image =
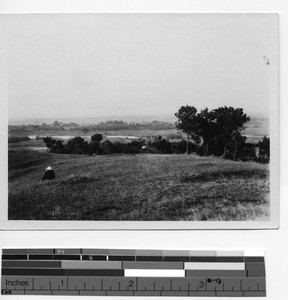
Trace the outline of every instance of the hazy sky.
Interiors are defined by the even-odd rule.
[[[9,120],[36,118],[72,118],[118,116],[156,116],[173,115],[181,105],[192,105],[199,109],[207,107],[212,108],[226,105],[237,107],[243,107],[246,112],[252,114],[258,113],[269,114],[269,87],[271,83],[270,69],[277,66],[277,16],[273,14],[96,14],[53,15],[36,14],[34,15],[7,15],[2,20],[6,39],[5,45],[8,55]]]

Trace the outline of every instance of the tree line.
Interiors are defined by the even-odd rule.
[[[143,154],[147,153],[156,154],[185,154],[188,148],[189,153],[191,153],[202,156],[203,154],[203,146],[190,141],[188,143],[185,139],[175,142],[169,141],[160,136],[154,138],[154,140],[146,142],[143,140],[136,140],[128,143],[114,142],[107,140],[103,140],[103,136],[100,134],[96,134],[91,137],[91,142],[86,141],[81,137],[76,137],[69,140],[65,144],[63,141],[54,139],[50,137],[43,138],[44,141],[49,150],[49,152],[63,154],[75,154],[96,155],[127,154]],[[240,150],[238,159],[244,161],[255,161],[263,163],[269,163],[269,138],[264,137],[256,146],[259,147],[259,154],[256,156],[255,145],[253,144],[248,144]]]
[[[171,141],[160,136],[156,137],[152,140],[148,141],[141,139],[126,143],[116,142],[112,142],[108,140],[103,140],[103,136],[98,133],[94,134],[89,142],[80,137],[76,137],[68,140],[67,143],[48,137],[43,139],[47,146],[50,152],[57,153],[76,154],[99,155],[116,154],[120,153],[131,154],[151,153],[158,154],[186,154],[191,153],[203,156],[216,156],[231,160],[252,161],[267,163],[270,161],[270,139],[265,136],[258,144],[248,143],[246,137],[242,135],[245,125],[250,119],[244,112],[242,108],[225,107],[221,107],[211,110],[207,108],[203,109],[198,112],[195,107],[186,105],[181,107],[175,114],[177,118],[175,125],[178,131],[186,134],[187,140]]]
[[[216,109],[210,110],[206,108],[198,112],[195,107],[186,105],[188,106],[182,106],[175,115],[177,117],[176,128],[187,135],[187,144],[186,153],[189,153],[188,145],[190,139],[197,145],[201,145],[202,153],[203,156],[213,155],[234,160],[239,159],[243,160],[243,154],[246,158],[248,151],[252,157],[255,156],[255,145],[246,142],[247,138],[241,134],[245,128],[245,124],[250,121],[250,118],[244,113],[242,108],[224,107],[220,107]],[[266,136],[262,142],[256,145],[259,149],[262,155],[264,150],[261,149],[264,147],[268,157],[270,155],[269,146],[269,140]]]

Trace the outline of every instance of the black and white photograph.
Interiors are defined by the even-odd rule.
[[[30,224],[31,228],[37,228],[35,221],[43,221],[49,228],[50,224],[68,224],[72,221],[74,229],[83,224],[88,228],[133,229],[146,228],[193,229],[277,227],[278,221],[278,14],[267,13],[108,13],[80,14],[7,14],[0,17],[2,37],[1,47],[6,73],[7,114],[4,113],[8,158],[6,213],[6,224]]]

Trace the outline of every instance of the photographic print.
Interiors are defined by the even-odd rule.
[[[276,228],[278,219],[278,14],[175,14],[124,14],[35,14],[1,15],[1,29],[2,35],[1,52],[4,58],[7,111],[3,117],[7,136],[8,166],[7,198],[0,199],[5,205],[4,228],[77,228],[114,229]]]

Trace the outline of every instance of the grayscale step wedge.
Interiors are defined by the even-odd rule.
[[[248,254],[244,251],[176,250],[105,249],[6,249],[2,250],[1,295],[78,295],[113,296],[171,296],[196,297],[200,296],[219,297],[262,297],[266,295],[265,260],[262,254]]]

